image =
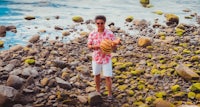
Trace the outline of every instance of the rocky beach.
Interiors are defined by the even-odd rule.
[[[31,36],[26,45],[16,45],[7,50],[0,51],[0,107],[91,107],[99,107],[200,107],[200,20],[200,16],[194,12],[185,18],[186,20],[195,19],[195,24],[188,24],[180,21],[180,17],[175,14],[167,13],[157,10],[151,14],[157,14],[158,18],[151,22],[142,18],[136,19],[132,16],[127,16],[124,20],[123,25],[117,26],[114,21],[107,22],[107,28],[111,30],[116,36],[121,39],[121,43],[112,54],[113,74],[113,102],[107,101],[107,90],[105,87],[105,81],[103,76],[101,81],[101,93],[95,92],[95,85],[93,78],[91,64],[92,59],[91,56],[92,50],[87,49],[87,39],[90,32],[95,29],[95,22],[91,19],[85,19],[80,16],[72,16],[71,20],[75,23],[68,26],[53,26],[55,32],[59,32],[60,36],[55,36],[54,41],[49,37],[41,38],[41,34],[47,33],[47,29],[40,29],[36,26],[32,28],[27,28],[26,31],[35,29],[38,33]],[[9,32],[18,34],[16,25],[10,26],[0,25],[0,37],[4,39]],[[24,20],[31,21],[37,20],[36,16],[24,16]],[[53,19],[60,20],[59,15],[44,19],[49,22]],[[140,1],[145,8],[151,8],[150,4]],[[159,23],[159,16],[163,16],[166,23]],[[3,49],[5,41],[0,40],[0,47]],[[186,13],[192,11],[187,8],[182,11]],[[66,38],[71,36],[73,38],[66,42]],[[138,32],[136,35],[130,32]]]

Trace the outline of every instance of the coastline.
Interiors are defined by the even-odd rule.
[[[181,71],[190,71],[200,74],[200,26],[191,25],[180,23],[175,27],[166,26],[165,24],[153,23],[153,24],[141,19],[142,20],[134,20],[130,22],[125,22],[125,25],[129,31],[121,29],[111,23],[108,23],[110,29],[114,32],[117,37],[121,38],[123,44],[118,46],[115,56],[113,56],[113,70],[114,74],[113,81],[113,94],[115,98],[114,102],[110,103],[105,100],[107,93],[104,82],[104,78],[102,76],[102,86],[101,86],[103,101],[101,106],[139,106],[143,105],[150,106],[155,106],[160,101],[164,101],[163,104],[170,104],[176,106],[188,104],[199,105],[200,87],[199,89],[200,80],[198,76],[193,81],[192,78],[186,79],[178,73],[178,65],[185,69]],[[89,31],[80,30],[76,35],[75,39],[66,43],[59,40],[63,38],[56,40],[40,39],[40,35],[36,35],[31,38],[26,46],[15,46],[8,50],[2,51],[0,53],[0,66],[1,90],[3,86],[14,87],[10,93],[11,95],[15,96],[15,91],[19,92],[18,98],[4,98],[9,101],[4,104],[9,106],[16,104],[39,107],[50,106],[89,106],[87,98],[89,93],[95,91],[94,87],[93,78],[91,71],[91,58],[88,54],[92,52],[86,46]],[[139,46],[138,43],[139,38],[148,38],[150,43],[145,46]],[[83,23],[92,30],[94,23],[90,20]],[[139,34],[135,35],[132,35],[128,32],[137,29]],[[177,84],[179,88],[171,89]],[[72,28],[72,32],[76,32],[77,29]],[[188,95],[192,93],[193,97]],[[57,30],[62,29],[58,27]],[[196,87],[193,89],[190,87]]]

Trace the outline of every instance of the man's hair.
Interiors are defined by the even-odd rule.
[[[102,21],[106,22],[106,17],[103,15],[98,15],[95,17],[95,21],[99,19],[104,20]]]

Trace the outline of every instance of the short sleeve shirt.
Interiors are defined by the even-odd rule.
[[[106,39],[113,40],[115,39],[115,37],[112,31],[108,30],[109,29],[104,29],[104,32],[100,35],[98,31],[96,30],[92,31],[89,35],[88,40],[88,44],[91,45],[95,45],[99,46],[102,40]],[[92,56],[92,60],[97,62],[99,64],[107,64],[111,59],[111,54],[107,54],[101,53],[103,52],[99,49],[95,50],[94,49]]]

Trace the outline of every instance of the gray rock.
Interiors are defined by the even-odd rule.
[[[4,69],[6,71],[10,71],[8,72],[12,71],[15,66],[14,64],[9,64],[5,66]]]
[[[30,38],[32,39],[29,39],[29,42],[33,43],[37,42],[40,38],[40,36],[39,35],[35,35]]]
[[[24,79],[18,76],[14,75],[10,75],[7,80],[6,85],[9,86],[16,88],[14,89],[19,89],[22,85],[24,81]]]
[[[17,104],[13,105],[13,107],[24,107],[24,106],[20,104]]]
[[[6,100],[9,99],[13,98],[18,92],[17,90],[13,88],[8,86],[0,85],[0,105],[5,103]]]
[[[68,64],[66,62],[62,61],[54,60],[56,61],[52,61],[52,62],[54,66],[62,69],[68,66]]]
[[[15,69],[8,74],[12,75],[20,75],[22,71],[22,69]]]
[[[68,89],[68,90],[72,88],[71,84],[68,82],[63,80],[63,79],[56,77],[56,79],[55,77],[56,81],[61,88]]]
[[[24,48],[20,45],[17,45],[10,48],[11,53],[12,52],[15,52],[23,49]]]
[[[38,70],[37,72],[36,68],[28,67],[29,68],[24,68],[21,74],[24,76],[31,76],[35,77],[39,75]]]

